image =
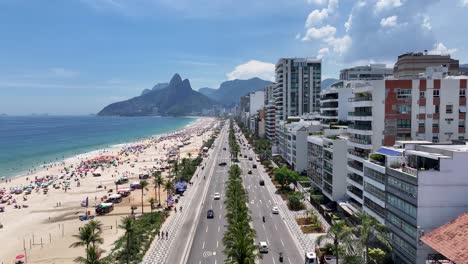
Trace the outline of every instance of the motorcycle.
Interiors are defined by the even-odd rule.
[[[282,264],[283,260],[283,254],[281,253],[279,253],[279,260]]]
[[[263,215],[262,219],[263,217],[263,222],[265,222],[265,217]]]

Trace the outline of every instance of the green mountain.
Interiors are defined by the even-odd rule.
[[[141,94],[142,95],[147,93],[151,91],[160,90],[165,88],[170,84],[166,83],[160,83],[156,84],[152,89],[144,89]]]
[[[139,96],[123,101],[114,103],[107,106],[97,114],[101,116],[137,116],[160,115],[170,115],[174,116],[187,115],[194,115],[201,114],[203,110],[211,109],[216,103],[215,101],[196,91],[192,90],[190,83],[188,79],[182,80],[179,74],[175,74],[172,78],[168,86],[164,88],[149,91]]]
[[[220,103],[227,106],[231,106],[239,102],[239,98],[251,92],[262,90],[266,87],[264,86],[271,84],[271,82],[260,79],[260,78],[255,77],[247,80],[239,80],[239,79],[228,81],[223,82],[218,89],[207,88],[203,88],[199,89],[199,92]]]
[[[326,78],[328,79],[323,79],[321,82],[321,90],[323,90],[327,88],[331,85],[339,81],[338,79],[330,78]]]

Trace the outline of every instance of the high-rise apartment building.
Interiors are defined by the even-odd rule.
[[[394,66],[394,77],[400,79],[418,79],[426,70],[426,68],[434,66],[444,66],[448,67],[448,71],[449,75],[459,75],[459,61],[451,58],[450,55],[430,55],[426,52],[422,53],[412,53],[406,53],[399,56],[397,61]]]
[[[323,125],[327,125],[331,123],[346,122],[348,117],[349,107],[349,99],[353,96],[351,84],[347,82],[345,86],[343,80],[336,83],[321,91],[320,96],[321,96],[320,101],[321,106],[320,111],[320,119]]]
[[[371,64],[364,66],[358,66],[341,70],[340,73],[340,80],[381,80],[386,78],[384,77],[393,76],[393,68],[387,68],[385,64]]]
[[[275,125],[276,108],[274,96],[274,90],[276,85],[277,84],[273,83],[269,85],[268,85],[264,88],[265,100],[264,98],[265,112],[265,135],[267,139],[271,142],[275,142],[276,140],[276,134],[275,130],[276,124]]]
[[[274,95],[276,108],[276,123],[286,120],[290,116],[300,116],[307,113],[320,112],[321,70],[321,60],[308,58],[280,58],[275,67],[276,77],[276,86],[274,91]]]

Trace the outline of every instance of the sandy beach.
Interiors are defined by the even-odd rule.
[[[139,175],[148,173],[150,169],[155,168],[165,167],[169,152],[177,152],[180,159],[190,156],[197,157],[204,140],[208,140],[213,132],[213,128],[217,122],[215,118],[200,118],[186,128],[173,133],[155,136],[139,141],[99,150],[76,156],[42,169],[33,175],[27,175],[0,182],[0,190],[4,190],[4,197],[9,194],[12,186],[18,187],[28,185],[35,182],[39,179],[55,179],[56,188],[49,186],[46,194],[42,188],[33,189],[31,194],[20,193],[11,195],[10,199],[0,204],[6,210],[0,213],[0,223],[4,226],[0,230],[0,263],[14,263],[16,254],[26,254],[27,263],[72,263],[74,258],[84,255],[84,248],[69,248],[70,244],[77,241],[71,236],[78,233],[78,229],[87,222],[79,220],[79,216],[85,215],[86,209],[95,215],[94,206],[102,201],[104,196],[116,193],[115,179],[127,175],[129,182],[118,186],[119,189],[128,188],[131,183],[139,181]],[[94,218],[103,223],[103,236],[104,240],[103,249],[110,253],[113,242],[124,233],[116,227],[122,217],[131,214],[130,206],[138,207],[135,213],[141,213],[141,190],[134,190],[128,197],[124,197],[121,203],[115,204],[115,209],[108,214]],[[102,156],[119,157],[114,160],[115,165],[103,166],[98,169],[100,176],[94,177],[91,169],[86,174],[81,170],[81,177],[78,168],[85,162]],[[151,177],[148,189],[145,193],[145,212],[150,212],[149,198],[154,197],[158,200]],[[81,202],[88,199],[88,208],[81,206]],[[165,192],[161,189],[161,201],[165,200]],[[169,172],[165,170],[162,175],[167,177]]]

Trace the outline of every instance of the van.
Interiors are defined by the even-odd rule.
[[[259,243],[259,252],[262,253],[268,253],[268,247],[266,242],[263,241]]]
[[[318,264],[317,258],[315,253],[313,252],[308,252],[306,253],[305,254],[305,264]]]

